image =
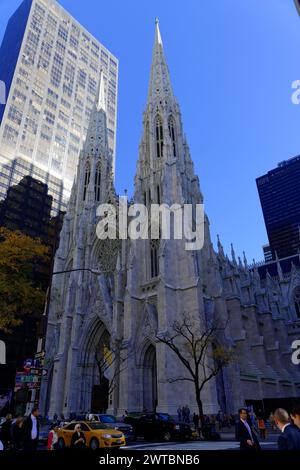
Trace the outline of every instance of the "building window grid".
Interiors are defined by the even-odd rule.
[[[44,58],[51,57],[53,42],[54,37],[49,39],[47,43],[43,41],[43,52],[45,52]],[[61,79],[61,75],[60,70],[56,70],[55,67],[52,72],[52,81],[54,82],[54,86],[57,87],[58,83]],[[30,136],[29,127],[34,127],[33,125],[28,127],[27,132],[23,134],[27,141],[27,155],[29,149],[32,151],[33,144],[34,142],[30,140]],[[91,95],[95,96],[96,92],[95,87],[96,80],[89,76],[89,82],[90,86],[88,91],[89,91]],[[38,103],[30,101],[30,114],[32,114],[38,118],[40,112],[34,105]],[[46,122],[52,127],[54,126],[53,119],[51,114],[46,116]],[[52,23],[52,27],[57,28],[57,24],[56,20],[52,21],[51,19],[47,18],[47,24]],[[49,143],[52,137],[46,134],[41,132],[39,136],[46,138]],[[55,63],[61,67],[62,67],[62,58],[59,59],[57,55],[56,58]],[[40,38],[34,35],[30,37],[36,45]],[[23,76],[29,77],[28,70],[23,68],[22,71]],[[98,69],[98,65],[96,62],[93,66],[93,70],[96,74]],[[114,140],[114,133],[110,128],[110,133],[109,137]],[[55,104],[48,102],[49,108],[55,109]],[[115,101],[116,97],[111,91],[111,97],[112,101]],[[116,84],[112,80],[111,84],[112,88],[116,88]],[[41,81],[40,91],[43,92],[44,85]],[[70,106],[67,100],[64,100],[64,106]],[[112,118],[109,123],[112,126],[114,126],[114,121]],[[110,112],[111,115],[115,113],[114,107]],[[40,98],[40,104],[41,106],[44,99]],[[42,154],[45,159],[45,153],[40,152],[40,157]],[[22,96],[17,97],[17,99],[23,100]],[[79,149],[77,147],[76,151],[77,155],[79,153]],[[116,63],[112,64],[115,68]],[[24,97],[24,102],[25,104],[26,97]],[[35,31],[39,34],[41,31]],[[108,60],[109,56],[105,54]],[[79,112],[77,114],[77,119],[79,116]],[[73,150],[75,155],[75,148],[71,150]],[[100,58],[98,57],[99,62],[100,64]],[[98,47],[94,48],[98,50]],[[65,31],[65,36],[67,33]],[[111,73],[114,75],[114,72]],[[78,111],[81,111],[79,108]],[[81,120],[82,122],[82,115]]]

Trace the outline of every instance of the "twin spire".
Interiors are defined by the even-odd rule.
[[[150,79],[148,97],[148,102],[169,98],[169,99],[173,100],[174,96],[171,84],[168,67],[166,61],[164,54],[162,40],[160,31],[159,26],[159,21],[156,17],[155,24],[155,34],[152,58],[151,72]]]
[[[104,81],[103,72],[101,68],[100,74],[99,87],[98,91],[97,106],[97,111],[104,110],[102,111],[106,112],[105,98],[104,85]]]

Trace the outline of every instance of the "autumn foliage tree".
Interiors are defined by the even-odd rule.
[[[45,292],[43,290],[36,274],[38,266],[48,261],[48,250],[47,246],[43,245],[39,239],[30,237],[24,234],[20,231],[12,231],[2,227],[0,230],[0,330],[10,333],[12,329],[22,324],[22,318],[25,316],[34,316],[42,311],[45,300]]]

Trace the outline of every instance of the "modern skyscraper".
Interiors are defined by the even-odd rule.
[[[4,199],[9,186],[17,183],[27,174],[46,183],[53,198],[52,209],[56,212],[65,207],[65,202],[69,195],[75,174],[79,153],[86,135],[88,122],[96,94],[101,69],[103,72],[105,97],[107,112],[108,141],[114,165],[118,75],[118,61],[106,48],[85,29],[54,0],[24,0],[9,20],[0,50],[0,80],[5,83],[7,99],[5,104],[0,105],[0,199]]]
[[[299,14],[300,16],[300,0],[294,0],[295,4],[296,7]]]
[[[277,168],[270,171],[266,174],[256,179],[257,186],[262,207],[268,237],[273,259],[275,259],[276,255],[280,258],[291,256],[296,254],[300,248],[300,239],[299,235],[300,223],[300,156],[298,156],[279,163]]]

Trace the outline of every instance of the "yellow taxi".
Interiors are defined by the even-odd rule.
[[[62,449],[71,445],[71,440],[74,433],[76,424],[80,424],[81,428],[80,431],[83,432],[86,440],[86,446],[93,450],[100,448],[120,447],[126,445],[125,437],[123,433],[106,425],[96,421],[75,421],[67,424],[58,430],[58,448]]]

